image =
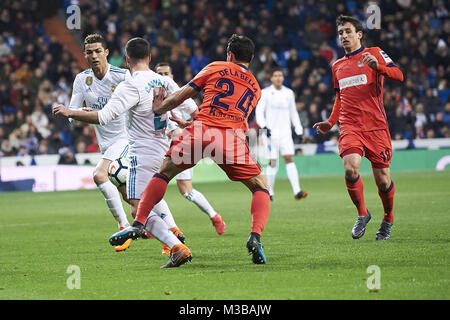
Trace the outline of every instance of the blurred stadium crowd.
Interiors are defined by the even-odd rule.
[[[225,58],[226,40],[233,33],[244,34],[255,40],[256,54],[250,68],[263,88],[270,84],[269,72],[272,67],[281,66],[285,72],[285,84],[294,90],[300,119],[305,129],[304,137],[294,137],[296,143],[321,143],[337,136],[337,130],[324,137],[317,136],[311,128],[314,123],[328,118],[334,102],[334,90],[332,86],[330,65],[344,54],[336,35],[335,19],[340,13],[357,16],[364,22],[367,18],[365,11],[368,1],[259,0],[192,1],[184,0],[103,0],[91,1],[59,1],[62,11],[70,4],[78,4],[81,10],[81,29],[84,36],[91,33],[101,33],[107,41],[110,53],[109,63],[124,67],[124,46],[128,39],[138,36],[147,38],[152,45],[152,68],[156,63],[165,61],[171,64],[176,81],[182,86],[209,62]],[[56,103],[69,104],[72,82],[76,74],[82,71],[68,50],[57,42],[56,38],[47,36],[44,31],[37,1],[25,1],[1,0],[0,18],[0,156],[44,154],[66,154],[68,150],[75,152],[98,152],[93,128],[83,124],[70,125],[66,120],[51,118],[51,106]],[[450,22],[448,2],[440,0],[385,0],[379,3],[381,11],[381,30],[365,30],[365,46],[380,46],[399,66],[405,76],[405,83],[385,82],[384,101],[393,140],[450,137],[450,48]],[[66,161],[75,161],[73,157]]]

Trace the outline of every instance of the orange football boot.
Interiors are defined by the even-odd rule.
[[[115,246],[115,251],[118,252],[125,251],[130,246],[132,239],[130,239],[132,238],[128,239],[121,245]],[[126,227],[120,227],[119,230],[120,231],[124,229]]]

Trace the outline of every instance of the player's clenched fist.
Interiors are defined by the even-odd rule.
[[[363,52],[365,53],[362,53],[363,60],[362,61],[370,67],[375,70],[377,70],[378,65],[378,61],[376,57],[373,55],[367,52]]]
[[[324,134],[329,131],[332,127],[331,123],[329,121],[326,121],[322,122],[314,123],[313,128],[317,128],[317,130],[320,134]]]

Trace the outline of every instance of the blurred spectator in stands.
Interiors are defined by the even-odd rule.
[[[124,61],[124,57],[119,51],[119,49],[114,49],[114,51],[112,51],[112,54],[109,59],[109,63],[114,66],[122,68]]]
[[[0,36],[0,57],[7,56],[10,54],[11,50],[11,49],[8,44],[4,42],[4,40],[2,36]]]
[[[32,124],[34,125],[43,138],[45,138],[49,137],[50,133],[50,132],[48,128],[49,120],[43,111],[41,106],[39,104],[37,105],[36,105],[32,114],[31,115]]]
[[[58,153],[59,153],[60,157],[58,163],[58,164],[63,165],[76,165],[77,163],[77,161],[73,153],[69,148],[65,147],[63,148],[61,148]]]
[[[444,107],[442,113],[442,121],[443,121],[445,125],[450,126],[450,102],[447,102]]]
[[[427,117],[425,113],[425,109],[423,105],[424,104],[418,104],[416,105],[415,112],[415,123],[414,125],[416,129],[416,134],[421,131],[421,138],[423,138],[423,129],[427,123],[428,121]]]
[[[441,110],[442,106],[442,101],[434,94],[434,90],[430,88],[429,88],[425,91],[425,95],[421,97],[418,99],[418,103],[422,104],[425,108],[425,112],[429,121],[435,121],[436,115],[437,112]]]
[[[190,61],[190,66],[192,70],[193,73],[196,74],[211,61],[209,59],[205,54],[204,56],[203,49],[199,47],[195,49],[194,54],[191,58]]]

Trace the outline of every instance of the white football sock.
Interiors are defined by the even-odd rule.
[[[157,204],[156,204],[152,210],[155,213],[160,216],[162,220],[166,223],[169,228],[177,227],[172,214],[165,200],[163,199]]]
[[[147,231],[157,239],[166,245],[171,248],[176,244],[181,244],[182,242],[177,238],[164,221],[161,217],[152,210],[149,216],[146,221],[145,226],[145,230]]]
[[[127,227],[130,225],[128,221],[127,216],[123,208],[121,197],[119,192],[115,186],[109,180],[97,186],[103,194],[107,205],[110,211],[115,219],[118,223],[120,227]]]
[[[278,169],[277,166],[273,167],[269,165],[266,168],[266,174],[267,182],[269,186],[269,191],[270,195],[274,195],[274,187],[276,174]]]
[[[211,218],[215,216],[217,214],[213,208],[203,194],[195,189],[192,189],[192,192],[188,194],[189,193],[185,193],[184,196],[185,198],[194,203],[205,213]]]
[[[301,191],[299,180],[299,178],[297,168],[294,162],[289,162],[291,163],[286,164],[286,169],[287,175],[291,185],[294,195],[295,195]]]

